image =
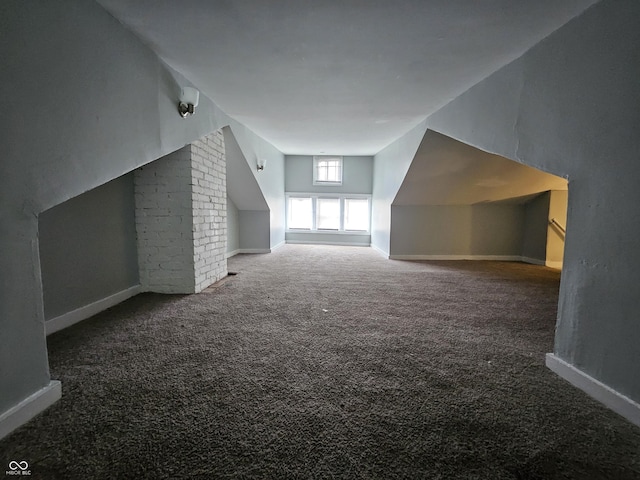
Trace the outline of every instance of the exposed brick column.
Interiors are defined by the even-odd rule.
[[[226,275],[226,167],[222,132],[218,131],[196,142],[138,169],[135,173],[136,226],[138,241],[138,254],[140,281],[144,290],[162,293],[197,293]]]
[[[191,293],[195,291],[191,273],[193,269],[193,247],[191,191],[191,160],[190,145],[137,169],[134,175],[136,215],[136,226],[140,282],[144,290],[165,293]]]
[[[198,292],[227,275],[226,250],[227,227],[226,220],[226,166],[223,132],[219,130],[191,145],[192,196],[195,291]]]

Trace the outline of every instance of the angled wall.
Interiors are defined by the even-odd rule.
[[[526,206],[533,196],[553,188],[567,188],[565,180],[496,155],[488,153],[431,130],[427,130],[404,179],[392,203],[391,216],[390,256],[394,258],[415,259],[476,259],[523,260],[523,242],[530,244],[534,242],[544,250],[547,236],[527,238]],[[548,212],[544,212],[545,222],[543,228],[546,233]],[[541,263],[545,263],[543,251]]]
[[[85,319],[140,292],[137,262],[133,174],[129,173],[56,206],[39,214],[39,248],[42,280],[45,323],[47,335]]]
[[[557,371],[612,407],[619,399],[635,413],[614,407],[640,425],[640,416],[637,404],[640,400],[640,377],[637,373],[640,362],[640,329],[636,318],[640,307],[640,284],[637,280],[640,252],[635,246],[640,230],[638,219],[640,164],[638,157],[640,150],[640,85],[637,80],[640,76],[640,3],[634,0],[603,0],[564,26],[518,59],[470,89],[427,120],[431,128],[470,144],[569,179],[570,192],[567,216],[567,231],[555,347],[549,363]]]
[[[6,0],[0,3],[0,57],[4,66],[0,70],[0,90],[12,93],[6,97],[4,115],[0,117],[0,251],[0,328],[3,337],[0,350],[0,437],[57,399],[60,393],[59,384],[50,380],[47,362],[38,233],[38,217],[41,212],[90,190],[204,136],[224,125],[229,120],[203,95],[195,116],[182,120],[175,109],[181,85],[189,85],[186,80],[166,67],[152,52],[95,2],[68,0],[62,9],[58,2]]]
[[[49,321],[62,315],[138,285],[138,278],[133,186],[133,174],[127,174],[48,210],[39,215],[39,243],[42,275],[45,319]]]
[[[229,120],[229,128],[234,137],[245,163],[249,167],[248,172],[252,175],[259,186],[260,194],[266,203],[267,209],[260,206],[244,208],[234,195],[237,190],[230,185],[231,197],[239,210],[258,210],[265,211],[264,215],[268,215],[269,229],[269,244],[266,249],[276,248],[284,243],[285,235],[285,190],[284,155],[272,145],[235,120]],[[257,163],[259,159],[266,162],[265,170],[257,171]],[[233,179],[233,172],[228,176]]]
[[[231,127],[224,127],[223,132],[226,147],[228,195],[235,208],[231,222],[238,239],[234,241],[236,247],[226,252],[230,255],[234,255],[238,253],[262,253],[269,252],[271,248],[271,217],[278,214],[272,212],[254,170],[261,175],[266,171],[257,172],[257,158],[253,158],[253,165],[250,165]],[[253,152],[251,140],[261,146],[260,139],[245,132],[243,139],[246,143],[245,150]],[[267,159],[267,176],[278,170],[278,158],[261,157]],[[271,166],[271,160],[277,164]],[[277,204],[277,198],[272,203]]]
[[[427,130],[405,177],[393,201],[393,205],[474,205],[516,199],[546,191],[567,188],[566,180],[513,161],[501,156],[489,153],[446,136],[432,130]]]
[[[373,184],[372,189],[371,238],[371,246],[386,256],[390,256],[391,214],[391,205],[402,183],[420,145],[425,135],[427,128],[426,122],[422,122],[399,139],[388,146],[374,156]]]

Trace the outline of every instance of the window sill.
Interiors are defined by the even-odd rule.
[[[343,185],[342,184],[341,182],[326,182],[319,181],[311,183],[314,186],[334,186],[338,187]]]
[[[284,233],[317,234],[344,235],[356,235],[369,236],[371,232],[367,231],[355,231],[347,230],[349,231],[326,230],[313,230],[291,229],[287,229]]]

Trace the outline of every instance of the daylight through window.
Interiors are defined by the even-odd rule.
[[[315,156],[313,162],[313,185],[342,185],[342,157],[333,157]]]
[[[369,227],[369,203],[368,199],[356,198],[345,198],[344,202],[345,206],[344,211],[344,226],[345,230],[364,231],[368,231]]]
[[[287,194],[287,229],[291,231],[332,232],[368,232],[370,221],[370,195],[336,195],[329,196],[306,194]]]
[[[313,215],[312,202],[312,198],[289,198],[289,228],[296,229],[304,229],[308,230],[312,229],[313,225],[312,217]]]

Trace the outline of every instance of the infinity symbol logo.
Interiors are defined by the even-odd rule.
[[[29,465],[27,461],[23,461],[19,462],[15,461],[11,461],[8,466],[10,470],[20,470],[24,471],[27,470]]]

